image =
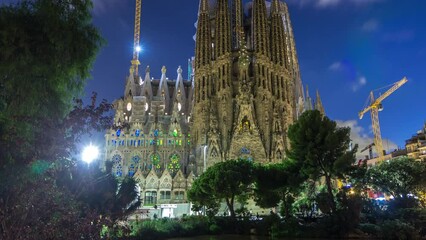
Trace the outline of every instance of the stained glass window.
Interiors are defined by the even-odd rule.
[[[241,154],[251,154],[250,150],[248,148],[244,147],[242,148],[241,149]]]
[[[122,158],[119,154],[115,154],[114,156],[113,154],[112,160],[114,164],[120,164],[122,159]]]
[[[140,131],[138,128],[135,132],[135,136],[138,137],[140,136]]]
[[[140,157],[137,155],[136,155],[132,157],[132,162],[136,164],[138,164],[140,160]]]
[[[157,137],[158,137],[159,134],[159,130],[157,129],[155,130],[154,131],[154,136]]]
[[[116,132],[117,137],[119,137],[121,134],[121,129],[118,129]]]
[[[131,178],[135,173],[137,170],[137,166],[136,168],[134,164],[130,164],[128,173]]]
[[[160,155],[157,153],[153,154],[152,154],[150,158],[151,158],[152,166],[153,164],[154,168],[158,170],[161,169],[160,159]]]
[[[115,154],[114,156],[113,154],[112,161],[114,166],[113,175],[114,173],[117,177],[121,177],[122,175],[122,163],[121,165],[122,158],[119,154]]]
[[[168,165],[168,170],[173,173],[176,173],[180,168],[180,156],[177,154],[173,154],[170,158],[170,163]]]
[[[178,136],[178,132],[177,129],[174,129],[173,132],[173,136],[176,137]]]
[[[115,172],[117,177],[121,177],[122,175],[122,165],[120,164],[119,163],[116,167],[116,171]]]

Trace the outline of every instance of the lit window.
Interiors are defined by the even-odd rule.
[[[175,191],[174,193],[176,201],[177,200],[184,200],[185,193],[183,192],[185,191]]]
[[[157,192],[155,191],[147,191],[146,193],[145,191],[144,205],[153,205],[157,203]]]
[[[180,163],[180,156],[177,154],[173,154],[170,158],[170,162],[167,166],[168,170],[172,173],[176,173],[178,170],[179,172],[180,166],[181,168]]]
[[[122,165],[120,164],[119,163],[116,167],[116,171],[115,172],[117,177],[121,177],[122,175]]]
[[[164,200],[171,199],[171,191],[161,191],[160,194],[160,199]]]
[[[130,164],[128,174],[130,177],[133,177],[136,171],[137,171],[137,166],[136,168],[134,164]]]
[[[160,170],[161,168],[160,160],[160,156],[157,152],[156,154],[152,154],[150,158],[151,158],[152,165],[153,165],[156,170]]]

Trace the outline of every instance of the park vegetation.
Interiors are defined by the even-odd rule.
[[[194,203],[193,210],[203,213],[207,216],[192,216],[177,220],[166,219],[137,223],[133,226],[134,230],[130,235],[136,238],[144,236],[157,239],[180,236],[190,236],[202,234],[255,234],[276,237],[341,238],[353,237],[361,238],[404,239],[418,239],[426,234],[426,214],[424,196],[426,185],[426,163],[404,157],[384,162],[368,168],[365,163],[355,165],[355,155],[357,147],[350,149],[350,128],[338,128],[336,123],[317,111],[307,111],[289,128],[288,135],[292,147],[287,153],[287,157],[280,163],[263,165],[244,159],[227,160],[210,167],[196,179],[188,193],[189,200]],[[266,211],[259,216],[251,213],[247,202],[251,198],[257,205],[266,209],[278,209],[277,213]],[[368,191],[384,193],[388,197],[387,201],[371,199],[368,195]],[[229,215],[221,213],[220,207],[224,202]]]
[[[91,21],[92,2],[88,0],[22,0],[0,5],[0,239],[99,239],[101,230],[107,228],[114,228],[116,222],[139,206],[134,179],[128,178],[119,183],[106,166],[106,171],[101,171],[98,167],[82,164],[75,158],[81,150],[77,147],[82,138],[95,131],[102,131],[111,126],[112,118],[109,112],[112,106],[104,100],[99,102],[94,92],[87,107],[80,98],[95,58],[104,41]]]

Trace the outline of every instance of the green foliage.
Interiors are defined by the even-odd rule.
[[[303,216],[304,218],[311,219],[314,217],[315,211],[314,207],[317,203],[316,202],[317,194],[322,190],[316,185],[318,184],[314,181],[308,181],[303,184],[302,185],[301,190],[298,195],[298,196],[293,204],[293,206],[297,212]]]
[[[106,218],[99,218],[99,214],[85,204],[76,200],[75,196],[67,189],[55,184],[56,179],[52,177],[53,169],[48,167],[43,174],[35,173],[32,166],[23,166],[15,165],[11,171],[0,171],[0,220],[2,228],[0,230],[0,238],[6,240],[13,239],[96,239],[99,235],[99,230],[103,224],[111,224]]]
[[[206,206],[209,208],[214,209],[219,205],[221,201],[225,200],[232,218],[235,218],[234,204],[238,196],[251,192],[250,186],[254,181],[254,167],[252,162],[242,159],[237,160],[229,160],[218,163],[208,169],[194,181],[192,188],[188,192],[188,199],[196,205],[199,206]]]
[[[396,198],[407,198],[409,193],[415,195],[426,188],[425,180],[426,178],[426,162],[418,161],[404,157],[388,161],[384,161],[368,170],[367,173],[369,184],[377,190],[393,196]]]
[[[135,180],[131,177],[125,177],[120,181],[112,175],[110,167],[112,164],[109,163],[105,172],[101,171],[97,166],[92,166],[88,167],[84,164],[78,165],[77,167],[63,170],[59,175],[60,177],[57,181],[58,185],[68,189],[76,199],[87,204],[90,209],[94,210],[101,215],[106,216],[113,222],[124,219],[138,207],[140,206],[140,200],[138,195],[137,184]]]
[[[294,201],[294,196],[300,189],[301,183],[305,179],[299,176],[296,164],[291,159],[286,159],[283,163],[264,165],[260,165],[256,167],[255,201],[260,207],[267,208],[275,207],[281,204],[282,214],[289,218],[292,213],[292,205]]]
[[[68,0],[62,1],[40,0],[24,0],[12,5],[0,5],[0,95],[0,139],[2,143],[0,147],[0,159],[7,163],[18,162],[27,163],[35,158],[58,157],[50,154],[39,154],[37,144],[43,142],[49,145],[54,139],[48,138],[51,129],[57,128],[71,109],[73,98],[79,95],[83,89],[86,80],[90,74],[91,67],[103,41],[95,27],[91,23],[91,11],[92,4],[90,0]]]
[[[381,230],[380,226],[374,224],[368,223],[363,223],[359,225],[359,229],[363,232],[371,236],[375,236],[377,237],[381,235]]]
[[[380,226],[382,235],[380,236],[384,239],[397,240],[420,239],[420,237],[418,233],[414,227],[409,224],[408,224],[397,219],[395,220],[388,220],[384,222]]]
[[[138,239],[161,239],[173,237],[178,237],[193,236],[205,234],[218,233],[219,226],[205,218],[200,216],[191,216],[179,220],[171,219],[150,220],[146,221],[137,222],[133,222],[131,227],[133,230],[130,236],[139,237]]]
[[[355,155],[357,147],[349,151],[350,137],[350,128],[338,128],[335,122],[324,116],[322,116],[320,112],[316,111],[307,111],[303,113],[296,123],[289,127],[288,135],[291,147],[287,154],[290,159],[294,160],[300,170],[300,174],[306,178],[310,178],[315,181],[324,176],[327,189],[328,198],[332,205],[332,211],[336,212],[336,206],[333,194],[332,179],[343,178],[355,161]]]
[[[34,161],[30,166],[31,172],[33,175],[41,175],[43,174],[50,168],[51,164],[45,161],[40,160],[36,160],[38,161]]]

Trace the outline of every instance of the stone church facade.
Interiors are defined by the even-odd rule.
[[[138,181],[144,206],[156,204],[170,204],[187,202],[186,190],[190,188],[195,176],[199,175],[208,167],[218,162],[230,159],[242,158],[264,164],[278,162],[282,160],[289,145],[286,133],[288,128],[304,110],[315,108],[322,110],[322,105],[318,94],[315,106],[308,95],[304,96],[292,27],[287,6],[282,1],[274,0],[268,5],[264,0],[255,0],[243,7],[242,0],[200,0],[197,25],[195,58],[189,61],[188,79],[184,80],[181,67],[178,68],[176,78],[171,81],[167,76],[167,69],[162,67],[160,79],[151,78],[149,66],[145,71],[145,76],[131,73],[128,78],[123,97],[114,102],[115,111],[114,126],[106,133],[106,160],[113,161],[113,172],[117,177],[132,176]]]

